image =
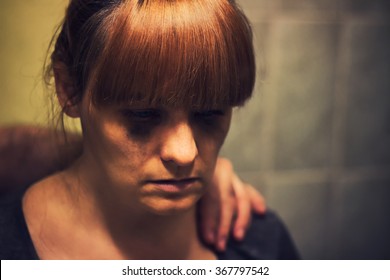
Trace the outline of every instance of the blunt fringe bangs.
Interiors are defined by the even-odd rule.
[[[105,36],[100,55],[97,56],[94,69],[89,75],[88,90],[92,95],[92,102],[97,106],[130,104],[135,101],[144,101],[151,105],[204,107],[227,106],[241,106],[252,95],[255,79],[255,62],[252,41],[252,32],[249,22],[233,1],[223,0],[146,0],[142,1],[125,1],[118,5],[102,24]]]

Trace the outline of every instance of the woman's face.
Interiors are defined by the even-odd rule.
[[[81,162],[91,176],[94,186],[102,196],[106,198],[111,197],[115,201],[129,205],[135,209],[146,209],[159,214],[173,214],[193,207],[204,192],[206,187],[212,176],[219,151],[223,143],[229,128],[232,112],[230,107],[205,110],[163,107],[151,107],[146,104],[140,103],[129,106],[115,106],[102,109],[92,106],[88,100],[83,100],[80,115],[83,129],[84,141],[84,152]]]

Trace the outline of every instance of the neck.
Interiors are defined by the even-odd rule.
[[[196,219],[195,210],[191,208],[188,212],[171,216],[157,216],[154,214],[147,214],[129,221],[123,228],[116,232],[115,240],[120,242],[119,247],[124,249],[124,253],[134,259],[187,259],[206,258],[201,254],[205,252],[204,246],[199,240],[197,233]]]
[[[200,241],[198,235],[196,211],[195,206],[186,211],[174,214],[164,215],[153,213],[141,207],[138,201],[133,201],[128,197],[117,195],[113,192],[105,192],[112,189],[108,186],[101,186],[101,183],[94,182],[88,178],[82,177],[71,169],[65,177],[78,178],[71,183],[72,187],[68,189],[74,211],[74,216],[82,227],[89,232],[95,232],[93,239],[97,238],[96,243],[108,242],[107,248],[112,248],[116,258],[137,259],[199,259],[214,258],[213,254]],[[68,176],[73,173],[78,176]]]

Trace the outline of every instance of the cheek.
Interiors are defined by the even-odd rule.
[[[220,150],[226,137],[227,133],[229,129],[229,126],[223,126],[225,127],[220,127],[211,133],[206,134],[202,131],[197,133],[197,141],[196,139],[198,149],[199,157],[204,167],[204,172],[205,176],[204,176],[207,181],[211,180],[214,173],[214,170],[218,156]]]
[[[142,166],[147,159],[150,152],[148,147],[143,141],[136,141],[129,136],[126,128],[122,126],[114,124],[109,124],[107,123],[102,126],[101,130],[100,147],[98,147],[102,156],[103,156],[102,160],[106,166],[106,170],[113,175],[111,176],[126,177],[133,176],[134,174],[142,173]]]
[[[225,140],[230,127],[230,115],[223,119],[216,125],[206,130],[199,126],[196,131],[197,143],[201,146],[211,154],[217,156]]]

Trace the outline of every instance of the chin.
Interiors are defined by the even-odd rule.
[[[173,215],[177,215],[185,213],[195,208],[198,201],[200,197],[193,195],[195,196],[188,196],[184,198],[171,198],[151,197],[145,198],[142,202],[146,207],[149,211],[155,214],[164,216]]]

